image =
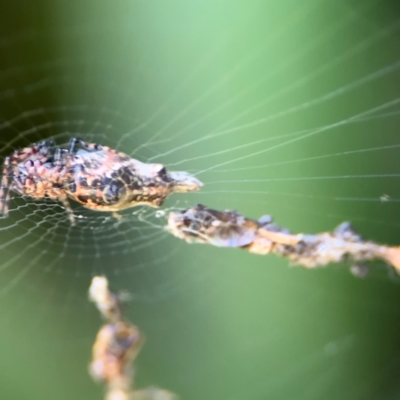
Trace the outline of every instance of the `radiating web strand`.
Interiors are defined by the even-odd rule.
[[[365,179],[388,178],[396,178],[400,177],[400,173],[396,174],[372,174],[350,175],[328,176],[299,177],[281,178],[253,179],[229,180],[224,180],[209,182],[207,182],[207,185],[219,184],[224,183],[258,183],[275,182],[298,181],[324,180],[357,179]]]
[[[139,145],[137,149],[129,154],[132,156],[139,150],[144,147],[153,142],[153,140],[160,136],[163,132],[184,116],[195,106],[215,92],[219,88],[227,83],[240,71],[257,57],[259,57],[261,51],[268,47],[264,44],[261,48],[247,56],[246,58],[232,68],[225,76],[204,92],[168,122],[164,124],[163,128],[150,137],[148,141],[143,144]],[[286,25],[269,37],[267,44],[274,44],[278,40],[280,36],[288,30],[288,26]],[[309,13],[310,9],[307,9],[298,14],[294,20],[296,22]]]
[[[367,115],[376,111],[390,107],[394,105],[399,104],[400,98],[398,98],[381,105],[373,108],[367,111],[357,114],[354,116],[326,126],[326,127],[316,130],[301,136],[284,142],[275,146],[244,156],[232,160],[217,164],[209,168],[203,170],[195,174],[196,176],[214,169],[221,166],[230,164],[256,155],[263,154],[276,149],[280,148],[307,138],[335,128],[343,125],[353,120],[363,116]]]
[[[203,56],[203,58],[189,74],[185,78],[166,101],[149,117],[137,127],[133,129],[133,130],[122,135],[121,136],[116,145],[117,147],[121,146],[124,140],[131,137],[131,135],[136,133],[146,127],[150,124],[165,110],[166,110],[171,103],[176,97],[179,94],[186,88],[187,84],[191,82],[203,68],[207,66],[212,62],[213,58],[217,52],[221,49],[223,45],[228,38],[224,37],[217,41],[216,46],[208,53]]]
[[[300,135],[323,127],[314,127],[316,128],[307,129],[291,133],[284,134],[270,137],[265,139],[253,141],[252,142],[230,148],[213,153],[209,153],[196,157],[187,158],[174,163],[168,163],[164,165],[172,167],[185,163],[200,159],[205,159],[210,157],[228,153],[232,151],[238,150],[258,144],[270,141],[287,137]],[[368,150],[369,149],[354,151],[357,152],[361,152],[385,149],[392,147],[397,147],[397,144],[392,146],[388,146],[375,148]],[[262,168],[263,166],[249,167],[236,169],[222,170],[225,171],[237,171],[241,170]],[[290,161],[271,164],[267,164],[265,165],[273,166],[282,165],[295,162],[295,159]],[[349,154],[354,153],[350,151],[351,152],[339,153],[332,155],[314,157],[316,159],[328,157],[336,155]],[[359,119],[348,122],[348,124],[352,124],[357,123],[364,122],[367,118],[361,118]],[[371,120],[375,118],[383,118],[379,115],[375,117],[373,116],[368,118],[366,120]],[[389,114],[386,116],[391,116],[400,114],[399,112]],[[306,159],[309,160],[314,159],[313,157]],[[214,172],[222,172],[220,169]]]
[[[273,167],[291,164],[295,164],[323,159],[334,157],[338,157],[348,155],[363,153],[385,150],[389,150],[399,148],[400,144],[392,144],[394,145],[383,146],[363,149],[357,150],[352,150],[329,154],[298,159],[279,162],[249,167],[238,168],[212,171],[216,173],[233,172],[248,170],[263,169],[261,168]],[[194,173],[197,171],[191,171]]]
[[[303,77],[298,80],[293,84],[275,94],[270,96],[253,106],[245,110],[241,113],[220,126],[209,134],[193,141],[177,147],[158,155],[158,159],[165,156],[169,155],[203,141],[230,133],[245,129],[250,128],[277,118],[302,110],[344,94],[346,92],[377,78],[381,77],[390,72],[393,72],[400,67],[400,61],[383,68],[358,80],[310,101],[298,105],[264,118],[236,127],[220,131],[220,130],[241,118],[260,106],[294,90],[303,85],[323,72],[337,64],[353,56],[378,40],[382,39],[392,31],[400,28],[400,21],[390,27],[369,38],[364,42],[355,46],[351,49],[335,59],[334,62],[329,62],[310,74]],[[153,158],[148,159],[150,162]]]
[[[289,197],[294,197],[314,199],[327,200],[337,201],[356,202],[370,202],[383,203],[381,197],[355,197],[347,196],[349,197],[324,196],[312,194],[302,194],[297,192],[293,193],[285,192],[278,192],[270,190],[266,191],[258,190],[212,190],[208,191],[199,193],[206,195],[211,194],[215,195],[216,194],[248,194],[267,195]],[[389,198],[383,202],[392,203],[400,203],[400,198]],[[393,226],[400,226],[400,224],[397,224]]]
[[[218,107],[194,122],[180,130],[175,134],[171,135],[167,138],[156,141],[147,142],[147,146],[168,142],[170,142],[196,126],[200,123],[207,120],[212,116],[225,109],[231,104],[242,98],[245,94],[249,93],[253,89],[257,88],[268,79],[278,73],[282,73],[282,70],[288,66],[292,65],[300,56],[308,54],[315,46],[328,39],[335,34],[346,24],[354,20],[354,16],[347,16],[339,23],[335,24],[328,30],[322,34],[317,36],[314,40],[302,47],[283,62],[275,66],[267,75],[262,77],[252,84],[247,86],[242,90]],[[231,120],[217,128],[221,129],[225,126],[230,124]],[[150,157],[149,161],[155,159],[159,156]]]

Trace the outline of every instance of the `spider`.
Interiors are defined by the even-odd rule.
[[[191,175],[185,172],[168,172],[162,164],[149,164],[143,163],[111,148],[94,143],[90,143],[78,138],[71,138],[68,148],[56,148],[53,141],[44,141],[38,144],[14,152],[11,156],[6,158],[3,165],[3,175],[0,190],[0,212],[4,215],[8,215],[8,207],[12,191],[17,193],[39,199],[46,197],[60,201],[64,206],[73,225],[75,218],[69,203],[69,199],[73,200],[90,209],[115,213],[121,210],[142,204],[154,207],[160,207],[169,194],[177,192],[187,192],[199,190],[202,186],[201,182]]]

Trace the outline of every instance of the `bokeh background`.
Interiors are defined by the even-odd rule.
[[[51,1],[1,1],[0,17],[0,138],[3,157],[19,147],[53,136],[61,144],[74,135],[113,146],[144,161],[162,162],[173,168],[197,172],[206,185],[201,193],[171,197],[162,208],[185,207],[200,202],[214,208],[236,209],[253,218],[270,213],[278,223],[296,232],[320,232],[349,219],[365,238],[392,245],[400,242],[399,132],[400,64],[400,13],[395,1],[271,1],[201,0],[183,1]],[[128,290],[132,296],[126,314],[146,334],[146,344],[136,363],[137,387],[155,385],[178,393],[183,400],[342,399],[396,399],[399,395],[400,278],[382,263],[372,263],[368,279],[353,278],[347,264],[313,271],[290,267],[285,259],[256,256],[237,250],[185,245],[162,231],[163,218],[156,218],[152,209],[141,216],[129,209],[121,226],[104,215],[74,207],[81,220],[75,228],[70,226],[62,208],[53,202],[18,198],[12,200],[10,217],[0,220],[0,398],[10,400],[95,400],[103,398],[103,387],[93,382],[87,372],[92,342],[102,322],[96,310],[87,300],[87,291],[93,274],[107,274],[114,290]],[[302,138],[305,133],[319,130],[318,134]]]

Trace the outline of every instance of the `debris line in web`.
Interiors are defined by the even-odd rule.
[[[241,248],[253,253],[264,255],[271,253],[288,258],[293,265],[298,265],[308,268],[322,267],[332,263],[350,262],[358,263],[375,259],[382,259],[400,271],[400,247],[391,247],[364,240],[352,228],[349,222],[341,223],[334,231],[315,234],[295,234],[275,224],[270,216],[264,216],[257,220],[247,218],[235,211],[217,211],[202,205],[198,205],[183,211],[169,213],[168,218],[167,230],[177,237],[189,243],[204,243],[219,247],[230,247]]]
[[[116,294],[109,291],[107,278],[103,276],[95,276],[92,280],[89,292],[89,300],[95,303],[102,316],[106,320],[106,324],[101,327],[98,333],[92,349],[92,359],[89,370],[93,378],[106,384],[106,391],[105,400],[177,400],[176,396],[169,391],[152,387],[138,390],[134,389],[134,373],[133,362],[137,357],[144,343],[143,335],[135,325],[125,319],[121,307],[121,303],[125,296]]]

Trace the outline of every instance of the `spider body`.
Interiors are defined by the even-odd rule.
[[[119,211],[134,205],[145,204],[155,207],[160,207],[173,188],[174,181],[166,172],[162,164],[146,164],[131,158],[122,153],[118,153],[111,149],[102,147],[102,149],[92,152],[85,150],[79,150],[75,156],[73,170],[73,178],[70,184],[65,188],[69,197],[89,208],[106,211]]]
[[[3,176],[0,191],[0,211],[7,216],[11,192],[15,192],[35,198],[41,198],[48,197],[62,202],[68,212],[71,222],[75,223],[75,219],[69,204],[69,199],[79,202],[87,208],[102,211],[114,212],[142,204],[157,207],[161,206],[168,195],[174,192],[187,192],[197,190],[202,187],[202,183],[190,175],[184,172],[167,172],[162,164],[147,164],[131,158],[125,154],[105,146],[73,138],[68,148],[56,148],[53,142],[43,142],[15,152],[11,156],[6,158],[3,167]]]

